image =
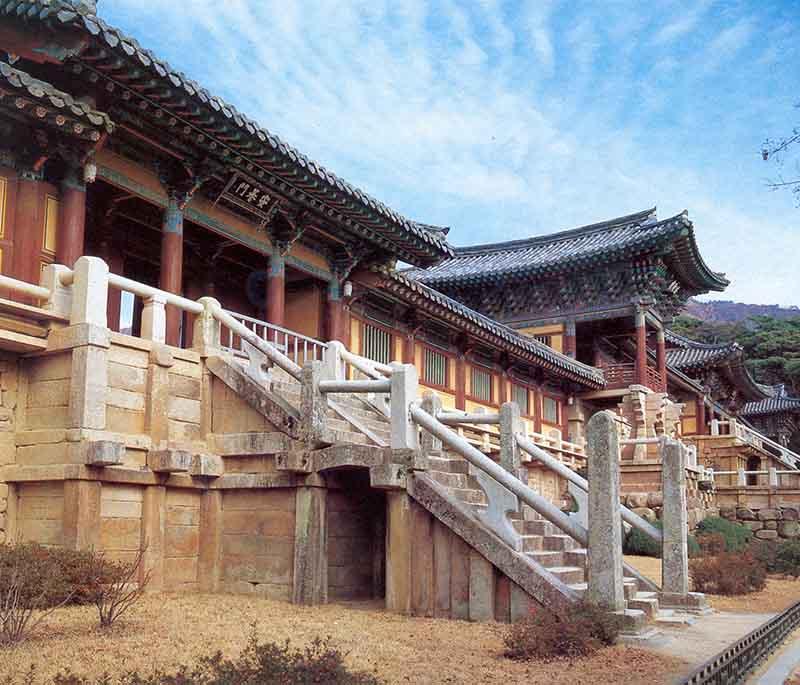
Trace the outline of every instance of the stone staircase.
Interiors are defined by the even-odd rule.
[[[524,513],[508,515],[514,527],[521,536],[523,553],[580,596],[586,591],[587,550],[580,547],[579,543],[527,506]],[[388,446],[390,441],[390,422],[360,395],[350,394],[330,394],[326,415],[330,441],[364,445]],[[445,449],[428,456],[429,476],[446,490],[448,494],[473,510],[486,509],[489,503],[473,472],[475,468],[457,453]],[[624,582],[626,626],[637,630],[654,621],[672,621],[673,611],[660,609],[657,593],[641,586],[637,578],[626,576]],[[298,382],[280,369],[272,369],[272,389],[290,404],[299,410],[301,401],[301,388]]]
[[[583,595],[587,588],[586,576],[587,550],[580,547],[578,542],[527,506],[523,514],[510,514],[514,527],[522,538],[522,552],[579,595]],[[440,456],[429,457],[429,475],[455,498],[474,509],[485,508],[487,504],[486,497],[471,472],[472,466],[459,455],[444,450]],[[674,611],[660,609],[657,593],[641,587],[638,579],[626,576],[624,583],[626,606],[626,618],[637,627],[649,622],[672,619]]]

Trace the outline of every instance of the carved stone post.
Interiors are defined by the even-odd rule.
[[[430,456],[441,456],[443,448],[442,442],[437,438],[426,431],[422,431],[421,438],[421,447],[423,455]],[[442,409],[442,405],[441,400],[437,393],[430,391],[426,391],[423,395],[421,407],[424,411],[434,417],[438,416]]]
[[[391,438],[390,445],[392,449],[419,450],[419,432],[411,417],[409,405],[417,399],[418,383],[418,371],[413,365],[392,363],[390,410]]]
[[[303,440],[312,445],[320,441],[325,432],[326,422],[327,399],[319,389],[319,384],[323,377],[323,362],[317,361],[309,361],[304,364],[301,377],[301,413],[302,417],[301,428]]]
[[[588,448],[587,454],[588,466],[589,508],[588,552],[587,568],[588,572],[587,599],[614,611],[622,611],[625,607],[623,587],[622,532],[620,508],[619,477],[620,447],[615,415],[609,411],[603,411],[593,415],[587,426]]]
[[[499,426],[500,432],[500,465],[515,477],[521,478],[521,451],[517,443],[516,434],[524,432],[524,425],[521,419],[519,406],[514,402],[502,403],[499,410],[500,422]]]
[[[685,596],[689,591],[688,558],[688,548],[687,539],[688,531],[686,487],[686,457],[683,445],[676,440],[667,440],[662,450],[662,482],[663,504],[662,519],[663,529],[662,574],[662,590],[665,595]]]
[[[293,590],[293,600],[294,604],[315,605],[327,602],[328,595],[327,520],[327,490],[323,487],[298,487],[296,491]]]
[[[166,301],[163,296],[159,295],[146,299],[143,306],[141,330],[143,339],[151,340],[155,342],[164,343],[166,339]]]

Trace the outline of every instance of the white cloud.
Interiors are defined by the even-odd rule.
[[[451,236],[456,244],[519,237],[593,222],[659,204],[662,216],[688,207],[697,227],[703,251],[712,269],[727,270],[736,283],[730,293],[742,299],[767,301],[796,299],[800,282],[787,266],[773,266],[770,250],[791,249],[792,239],[780,226],[787,212],[766,210],[761,218],[747,204],[761,189],[726,186],[730,170],[714,160],[719,151],[703,145],[718,124],[702,119],[705,92],[688,98],[689,107],[676,106],[675,84],[692,84],[697,67],[722,73],[751,40],[757,20],[749,16],[715,32],[704,50],[687,61],[669,47],[688,38],[711,16],[702,7],[691,15],[669,16],[654,37],[643,29],[650,19],[645,12],[631,17],[630,5],[597,6],[595,14],[548,2],[526,2],[521,9],[506,0],[451,0],[434,4],[421,0],[316,0],[308,3],[277,0],[192,0],[190,13],[184,4],[119,0],[100,11],[126,21],[126,28],[149,47],[257,120],[339,174],[411,217],[454,227]],[[771,237],[751,248],[752,235]]]

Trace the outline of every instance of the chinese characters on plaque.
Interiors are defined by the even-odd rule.
[[[265,229],[273,219],[278,209],[278,203],[261,185],[236,171],[228,182],[217,200],[223,199],[257,216],[260,220],[260,229]]]

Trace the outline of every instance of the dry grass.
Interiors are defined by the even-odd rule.
[[[785,609],[791,604],[800,600],[800,580],[775,576],[770,576],[767,581],[767,586],[763,591],[739,596],[724,596],[709,594],[708,598],[713,608],[722,611],[737,613],[776,613]],[[656,558],[635,556],[625,556],[625,560],[641,573],[659,583],[661,575],[661,560]]]
[[[220,649],[230,656],[238,653],[247,641],[252,621],[256,621],[260,639],[281,642],[291,637],[294,646],[302,646],[315,637],[331,636],[336,645],[348,654],[346,661],[350,667],[375,673],[389,683],[515,683],[561,685],[593,681],[645,685],[667,683],[688,667],[680,660],[621,645],[605,649],[593,658],[578,663],[517,663],[502,657],[503,625],[401,617],[366,606],[297,607],[280,602],[236,595],[147,595],[122,623],[108,632],[98,631],[92,607],[65,608],[47,620],[30,641],[0,657],[0,683],[7,675],[17,679],[34,663],[40,676],[48,677],[63,668],[94,676],[124,668],[148,672],[157,667],[169,669]]]

